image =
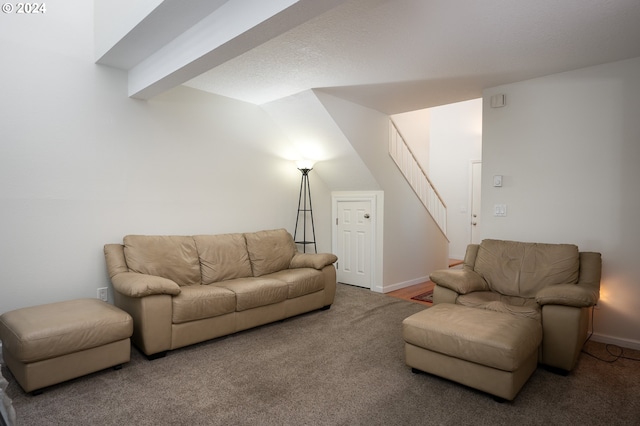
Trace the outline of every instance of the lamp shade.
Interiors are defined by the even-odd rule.
[[[296,163],[297,168],[301,170],[312,170],[315,163],[313,161],[309,160],[298,160]]]

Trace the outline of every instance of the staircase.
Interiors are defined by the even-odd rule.
[[[392,120],[390,120],[389,150],[389,154],[417,196],[436,223],[445,237],[447,236],[446,224],[447,220],[447,209],[446,205],[423,169],[418,162],[415,156]]]

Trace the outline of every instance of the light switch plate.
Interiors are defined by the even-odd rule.
[[[500,187],[502,186],[503,176],[501,175],[494,175],[493,178],[493,186],[496,187]]]
[[[507,215],[507,205],[505,204],[498,204],[494,205],[494,216],[499,217],[506,217]]]

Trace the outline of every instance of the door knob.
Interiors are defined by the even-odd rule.
[[[365,214],[364,217],[364,218],[368,218],[366,219],[370,218],[370,215],[369,214]]]
[[[478,224],[476,222],[472,222],[472,225],[475,226]]]

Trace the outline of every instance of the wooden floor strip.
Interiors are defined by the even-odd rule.
[[[389,296],[398,298],[404,300],[410,301],[410,302],[423,304],[427,306],[432,306],[432,303],[410,299],[419,294],[421,294],[433,289],[434,285],[433,281],[427,281],[427,282],[414,285],[393,291],[385,294]]]
[[[405,300],[415,303],[420,303],[428,306],[432,306],[432,303],[410,299],[413,297],[431,290],[433,290],[435,284],[431,281],[426,282],[410,286],[387,293],[385,293],[389,296],[394,297]],[[449,267],[451,268],[462,264],[464,260],[454,259],[449,259]]]

